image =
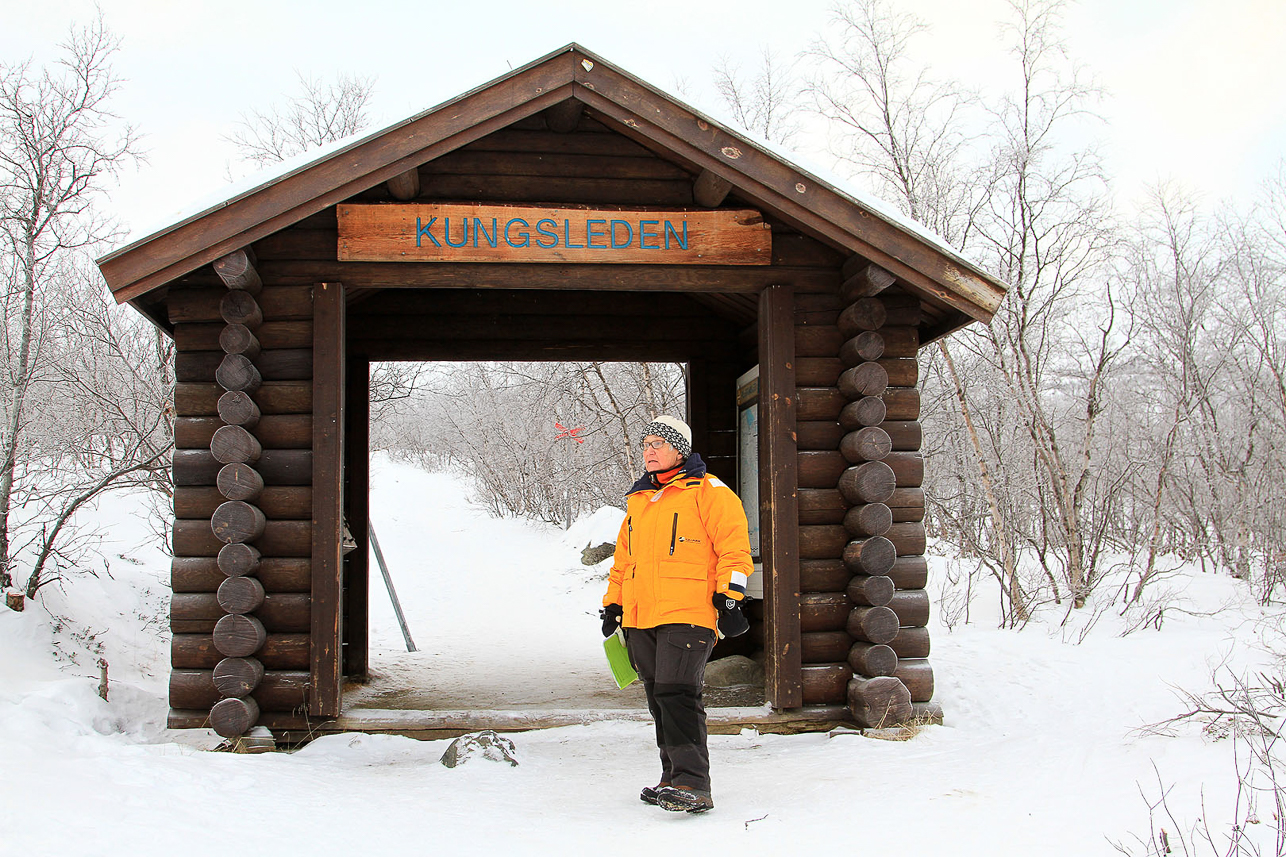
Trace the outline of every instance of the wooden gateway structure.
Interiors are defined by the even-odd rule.
[[[766,663],[766,698],[779,718],[825,727],[840,720],[875,726],[935,712],[929,650],[917,349],[995,311],[1005,286],[922,233],[573,44],[467,94],[329,154],[100,259],[110,290],[172,334],[176,345],[171,726],[214,728],[231,737],[259,723],[282,733],[361,727],[341,717],[343,680],[368,670],[368,366],[382,360],[567,360],[680,361],[687,365],[688,421],[712,471],[736,485],[737,378],[759,366],[758,456],[764,599],[755,629]],[[344,521],[357,547],[344,551]]]

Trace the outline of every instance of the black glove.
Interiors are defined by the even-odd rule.
[[[716,593],[713,597],[713,603],[718,611],[718,630],[726,638],[739,636],[747,632],[749,628],[749,621],[743,614],[741,608],[742,602],[722,593]]]
[[[600,617],[603,623],[602,628],[603,636],[606,638],[614,634],[620,626],[623,614],[623,607],[619,604],[610,604],[600,608]]]

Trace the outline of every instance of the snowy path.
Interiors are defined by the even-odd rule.
[[[511,519],[492,520],[470,506],[461,495],[466,486],[452,477],[377,463],[372,474],[372,518],[417,651],[408,653],[380,575],[372,562],[371,607],[371,685],[347,693],[346,705],[368,708],[476,709],[587,708],[643,708],[642,689],[617,690],[607,670],[598,629],[597,611],[605,584],[578,561],[578,553],[559,544],[562,531]]]

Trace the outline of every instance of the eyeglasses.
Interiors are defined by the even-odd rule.
[[[668,444],[668,441],[664,440],[657,440],[653,441],[644,441],[643,446],[644,450],[649,448],[654,449],[659,449]]]

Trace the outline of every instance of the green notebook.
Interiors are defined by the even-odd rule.
[[[604,647],[613,677],[619,688],[625,688],[638,680],[638,675],[631,664],[626,648],[622,631],[620,629],[604,640]]]

